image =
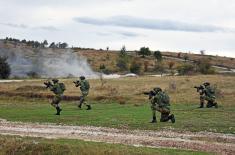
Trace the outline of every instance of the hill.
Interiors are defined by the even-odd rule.
[[[233,73],[235,69],[235,59],[233,58],[206,55],[202,55],[187,53],[161,52],[163,59],[159,61],[152,55],[144,57],[139,56],[136,51],[126,51],[127,57],[125,60],[126,68],[122,68],[118,64],[120,60],[119,51],[105,50],[99,49],[101,50],[78,48],[62,48],[56,47],[52,48],[44,47],[34,47],[25,43],[12,41],[0,40],[0,56],[6,56],[10,59],[8,61],[12,68],[12,77],[25,77],[29,76],[44,77],[72,77],[82,75],[91,76],[95,76],[96,72],[103,72],[107,74],[116,73],[120,74],[134,72],[128,68],[135,68],[134,73],[141,74],[174,74],[178,72],[179,67],[189,64],[195,65],[202,60],[207,60],[212,66],[217,73]],[[86,62],[87,59],[88,65]]]

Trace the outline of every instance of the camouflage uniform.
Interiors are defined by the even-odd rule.
[[[84,78],[86,77],[80,77],[81,81],[80,82],[80,88],[82,95],[81,97],[80,95],[80,99],[78,107],[81,108],[82,104],[85,104],[87,106],[87,110],[90,110],[91,109],[91,105],[87,102],[87,97],[89,93],[89,89],[90,87],[89,82]]]
[[[173,114],[170,115],[170,109],[169,96],[164,92],[160,89],[156,88],[159,90],[156,91],[156,95],[151,100],[151,106],[153,119],[151,123],[155,123],[156,121],[156,111],[159,111],[161,113],[161,117],[160,122],[166,122],[170,120],[173,122],[171,123],[175,123],[175,119]]]
[[[203,91],[200,95],[200,104],[201,102],[200,108],[203,108],[204,107],[204,103],[206,99],[207,103],[206,107],[209,108],[213,107],[214,106],[215,108],[219,108],[218,107],[216,100],[215,93],[214,89],[210,86],[210,83],[206,82],[203,84],[205,87]]]
[[[53,82],[54,84],[49,87],[52,92],[53,90],[53,92],[55,95],[53,99],[52,100],[51,105],[56,108],[57,112],[56,115],[60,115],[60,112],[63,110],[60,108],[60,104],[59,104],[61,101],[63,97],[63,93],[64,91],[61,87],[61,86],[58,82],[58,80],[54,80],[53,78]]]

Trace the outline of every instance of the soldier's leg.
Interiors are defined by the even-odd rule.
[[[84,100],[83,104],[87,106],[87,109],[85,110],[91,110],[91,105],[90,105],[88,101],[87,103],[87,95],[89,94],[84,94],[83,96]]]
[[[170,110],[162,107],[158,109],[161,114],[160,122],[166,122],[170,119],[168,117],[170,113]]]
[[[214,101],[213,106],[216,108],[218,108],[218,105],[216,101]]]
[[[204,99],[208,102],[207,103],[206,107],[208,108],[212,108],[214,106],[214,102],[215,100],[211,97],[207,97]]]
[[[170,120],[171,120],[172,123],[175,123],[175,118],[173,114],[170,114],[170,110],[168,106],[168,109],[166,106],[165,108],[161,108],[160,111],[161,113],[161,117],[160,121],[162,122],[166,122]]]
[[[152,121],[149,123],[156,123],[157,122],[156,117],[156,106],[154,105],[151,106],[152,114]]]
[[[84,101],[84,97],[82,96],[80,96],[78,107],[81,108]]]
[[[168,118],[169,114],[170,113],[163,113],[162,111],[161,115],[160,122],[165,122],[169,121],[169,116]]]
[[[56,115],[60,115],[60,112],[63,110],[60,108],[60,104],[58,104],[60,103],[56,104],[56,108],[57,112]]]
[[[203,108],[204,107],[205,97],[202,95],[200,95],[200,104],[199,108]]]
[[[208,108],[209,108],[213,107],[218,108],[218,105],[215,98],[214,97],[210,97],[212,98],[209,98],[208,103]]]
[[[57,111],[56,115],[60,115],[60,112],[63,110],[60,108],[60,104],[59,104],[62,99],[60,96],[56,96],[54,102],[55,107]]]
[[[51,102],[51,104],[55,109],[56,107],[56,100],[57,100],[55,95]]]

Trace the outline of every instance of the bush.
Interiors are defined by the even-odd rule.
[[[131,74],[132,73],[139,74],[141,73],[141,63],[136,62],[138,61],[133,61],[131,64],[130,69]]]
[[[146,55],[147,56],[151,55],[151,52],[149,48],[147,47],[141,47],[139,52],[137,53],[140,55],[142,55],[143,59]]]
[[[198,61],[197,64],[197,71],[203,74],[214,74],[215,72],[215,70],[213,69],[209,59],[202,59]]]
[[[120,71],[124,71],[128,70],[128,60],[126,58],[122,58],[120,57],[117,61],[116,67],[117,66],[118,67]]]
[[[186,64],[188,63],[184,64],[180,66],[179,66],[177,70],[178,70],[179,75],[189,75],[194,73],[195,71],[195,67],[191,64]]]
[[[161,74],[162,75],[165,71],[164,64],[161,62],[159,62],[155,64],[155,68],[154,69],[156,72]]]
[[[160,51],[155,51],[154,53],[154,57],[158,60],[156,61],[162,61],[162,55]]]
[[[7,58],[5,57],[1,57],[0,55],[0,79],[6,79],[10,76],[11,70],[10,66],[7,62]]]

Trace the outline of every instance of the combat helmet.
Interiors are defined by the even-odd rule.
[[[163,90],[159,87],[155,87],[153,90],[157,93]]]
[[[54,83],[58,83],[60,81],[57,79],[52,79],[53,84]]]
[[[204,82],[203,85],[205,86],[209,86],[211,84],[208,82]]]
[[[81,80],[85,80],[85,76],[81,76],[79,77]]]

